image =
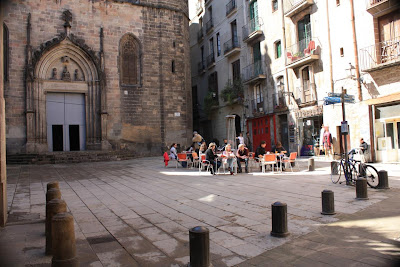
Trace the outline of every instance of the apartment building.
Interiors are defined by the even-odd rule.
[[[267,148],[271,149],[278,140],[291,151],[296,151],[303,156],[314,156],[319,142],[321,126],[328,126],[333,138],[334,150],[338,153],[344,151],[344,136],[341,132],[341,122],[343,118],[341,103],[326,105],[325,98],[334,94],[340,94],[344,88],[356,100],[345,104],[346,117],[349,127],[349,135],[346,136],[349,148],[358,146],[361,136],[371,145],[371,155],[375,161],[399,161],[400,115],[399,97],[400,87],[398,75],[400,51],[399,1],[381,0],[365,0],[361,1],[343,0],[278,0],[262,1],[236,0],[237,12],[232,17],[214,25],[214,34],[221,32],[232,33],[231,22],[236,18],[235,29],[240,29],[238,36],[238,46],[222,60],[217,58],[213,67],[219,73],[213,77],[218,80],[218,88],[214,87],[210,76],[214,71],[208,67],[206,58],[200,60],[212,44],[218,52],[218,43],[211,42],[211,33],[206,42],[200,38],[194,39],[191,28],[191,48],[192,58],[197,57],[197,62],[204,62],[202,72],[192,64],[192,84],[198,95],[197,106],[203,106],[204,94],[209,93],[212,88],[216,99],[210,116],[205,115],[210,130],[208,134],[221,140],[225,133],[225,116],[234,114],[241,118],[238,131],[248,131],[253,141],[253,149],[263,140],[267,141]],[[240,75],[244,98],[238,97],[238,102],[228,103],[221,97],[224,86],[232,77],[233,73],[232,63],[240,59]],[[231,1],[212,1],[195,1],[202,10],[192,18],[192,27],[196,22],[209,21],[209,7],[217,18],[221,18],[223,4],[226,4],[225,13]],[[222,42],[229,40],[231,35]]]

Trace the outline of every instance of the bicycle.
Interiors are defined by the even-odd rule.
[[[339,185],[345,181],[340,181],[343,173],[347,185],[353,185],[357,177],[363,177],[367,179],[367,184],[372,188],[377,188],[379,181],[378,176],[378,172],[374,166],[366,164],[362,164],[359,160],[350,159],[346,162],[345,154],[341,154],[341,159],[338,165],[337,173],[333,170],[331,170],[331,181],[336,185],[339,181]],[[335,153],[334,155],[339,155]]]

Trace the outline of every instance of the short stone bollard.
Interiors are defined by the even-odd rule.
[[[380,189],[390,189],[389,186],[388,176],[388,172],[384,170],[380,170],[382,171],[378,171],[378,175],[379,181],[377,188]]]
[[[211,266],[210,263],[210,252],[209,231],[206,227],[198,226],[190,229],[189,232],[190,258],[190,262],[189,267],[207,267]]]
[[[289,235],[287,224],[287,203],[276,202],[271,205],[272,217],[272,227],[271,236],[278,237],[285,237]]]
[[[359,177],[356,181],[356,199],[359,200],[368,200],[367,182],[367,179],[365,178]]]
[[[314,158],[309,158],[308,161],[308,170],[310,171],[314,171],[315,169]]]
[[[52,188],[48,190],[46,194],[46,203],[54,199],[61,199],[61,194],[60,190],[55,188]]]
[[[75,267],[79,266],[79,261],[76,255],[76,243],[74,229],[74,223],[73,216],[69,213],[65,212],[56,214],[52,219],[52,238],[53,250],[52,267]]]
[[[45,251],[46,255],[51,255],[52,253],[52,234],[51,229],[52,223],[52,219],[56,214],[60,213],[67,212],[67,207],[65,201],[60,199],[53,199],[46,204],[46,219],[45,226],[46,246]]]
[[[55,181],[47,183],[47,191],[53,188],[55,188],[59,190],[59,183],[58,181]]]
[[[331,164],[331,174],[334,175],[338,175],[338,171],[339,163],[338,161],[332,161]]]
[[[324,190],[321,192],[322,204],[322,210],[321,214],[326,215],[333,215],[337,213],[335,213],[334,204],[334,192],[330,190]]]

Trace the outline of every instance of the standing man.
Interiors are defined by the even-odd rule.
[[[199,149],[204,139],[203,138],[197,131],[194,131],[193,134],[193,138],[192,140],[195,150],[196,153],[199,154]]]
[[[249,174],[248,167],[249,151],[245,146],[244,144],[240,144],[237,151],[236,156],[238,160],[237,159],[238,169],[238,173],[242,173],[241,162],[245,162],[245,172]]]

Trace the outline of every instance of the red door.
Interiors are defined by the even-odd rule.
[[[266,149],[267,151],[271,151],[271,140],[270,125],[271,117],[269,116],[264,116],[264,117],[253,119],[250,122],[252,127],[253,143],[253,151],[255,151],[257,147],[259,147],[261,141],[266,141]]]

